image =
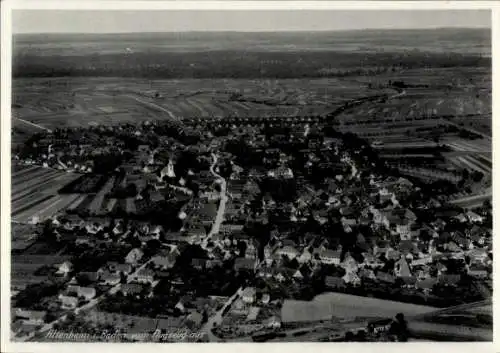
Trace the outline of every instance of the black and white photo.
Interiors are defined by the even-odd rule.
[[[13,9],[11,13],[10,120],[9,157],[2,156],[2,167],[10,166],[10,218],[7,214],[10,261],[8,306],[1,311],[9,317],[9,341],[20,343],[134,343],[435,342],[493,342],[493,227],[492,12],[488,9],[208,9]]]

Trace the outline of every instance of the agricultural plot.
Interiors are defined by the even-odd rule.
[[[57,255],[53,253],[44,255],[31,255],[25,253],[17,255],[12,255],[11,260],[11,288],[18,290],[24,289],[28,285],[42,282],[49,278],[45,275],[38,275],[37,272],[41,267],[48,266],[53,266],[61,263],[69,259],[69,256]]]
[[[461,156],[455,156],[447,157],[448,160],[459,168],[462,169],[466,169],[472,171],[477,171],[482,173],[488,177],[492,174],[492,166],[480,157],[472,155],[463,155]]]
[[[65,184],[78,178],[78,175],[45,168],[29,166],[30,167],[13,167],[12,174],[11,203],[11,216],[14,221],[25,223],[37,217],[40,222],[55,214],[66,207],[78,196],[73,194],[65,195],[58,195],[57,192],[61,184]]]
[[[37,226],[33,225],[22,224],[16,223],[11,223],[11,236],[12,240],[11,245],[11,252],[19,252],[24,250],[32,245],[36,240],[36,236]]]
[[[83,174],[73,181],[71,183],[67,184],[58,191],[63,194],[68,193],[94,193],[98,191],[103,185],[106,181],[105,177],[98,175]]]
[[[475,152],[482,153],[491,153],[492,147],[491,141],[484,139],[468,140],[462,139],[458,138],[449,138],[443,139],[444,144],[445,143],[454,150],[457,151]]]
[[[470,87],[472,81],[477,89],[491,89],[491,73],[489,68],[479,67],[456,68],[458,67],[450,68],[414,69],[405,70],[393,73],[388,73],[375,76],[363,76],[352,78],[361,83],[370,83],[374,85],[382,84],[386,83],[390,80],[395,81],[402,81],[409,85],[417,85],[440,86],[449,84],[453,87]]]
[[[13,91],[16,103],[15,114],[20,118],[50,129],[57,126],[84,127],[95,124],[111,125],[129,122],[137,122],[156,119],[183,118],[210,118],[272,116],[299,116],[327,113],[346,101],[370,94],[365,85],[352,80],[330,79],[288,79],[280,80],[258,79],[209,79],[154,80],[99,78],[69,78],[65,79],[17,79]]]
[[[115,178],[111,176],[106,182],[106,183],[96,195],[88,207],[90,214],[99,214],[105,211],[104,203],[106,194],[107,194],[111,191],[113,187],[115,182]]]

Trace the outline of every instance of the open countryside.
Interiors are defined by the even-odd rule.
[[[423,30],[370,30],[330,32],[242,33],[160,33],[15,35],[12,95],[11,226],[12,230],[11,339],[28,342],[59,342],[65,340],[46,334],[55,330],[90,333],[97,341],[110,341],[97,332],[122,332],[121,341],[186,342],[376,342],[417,340],[491,341],[492,337],[492,126],[491,37],[488,29],[442,28]],[[173,337],[167,332],[191,333]]]

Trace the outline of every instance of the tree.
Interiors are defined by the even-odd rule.
[[[397,332],[398,341],[402,342],[406,342],[408,339],[409,334],[407,322],[406,321],[403,313],[398,313],[396,316],[396,321],[398,325],[398,334]]]
[[[358,331],[356,335],[355,340],[358,342],[365,342],[366,340],[366,334],[365,330],[358,330]]]
[[[355,336],[353,332],[351,331],[347,331],[349,332],[346,332],[344,339],[344,341],[349,342],[355,341],[354,340]]]
[[[472,180],[477,183],[478,182],[479,182],[483,179],[484,175],[482,172],[478,171],[474,171],[472,174]]]

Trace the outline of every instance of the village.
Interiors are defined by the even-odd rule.
[[[76,176],[59,190],[55,198],[70,194],[72,202],[53,207],[53,214],[33,212],[25,222],[13,222],[12,332],[21,340],[47,339],[50,330],[89,332],[110,331],[137,335],[123,335],[123,340],[147,340],[176,341],[179,336],[166,334],[180,331],[204,334],[180,335],[189,341],[240,341],[271,332],[307,339],[308,335],[328,340],[334,330],[341,332],[367,327],[369,320],[395,317],[398,312],[410,316],[446,307],[490,298],[492,287],[492,248],[491,201],[473,209],[463,209],[446,202],[446,181],[430,183],[399,174],[379,159],[369,143],[350,134],[341,134],[324,122],[284,120],[280,123],[225,125],[198,121],[180,126],[173,123],[155,122],[111,127],[67,128],[36,135],[13,159],[14,169],[42,168]]]

